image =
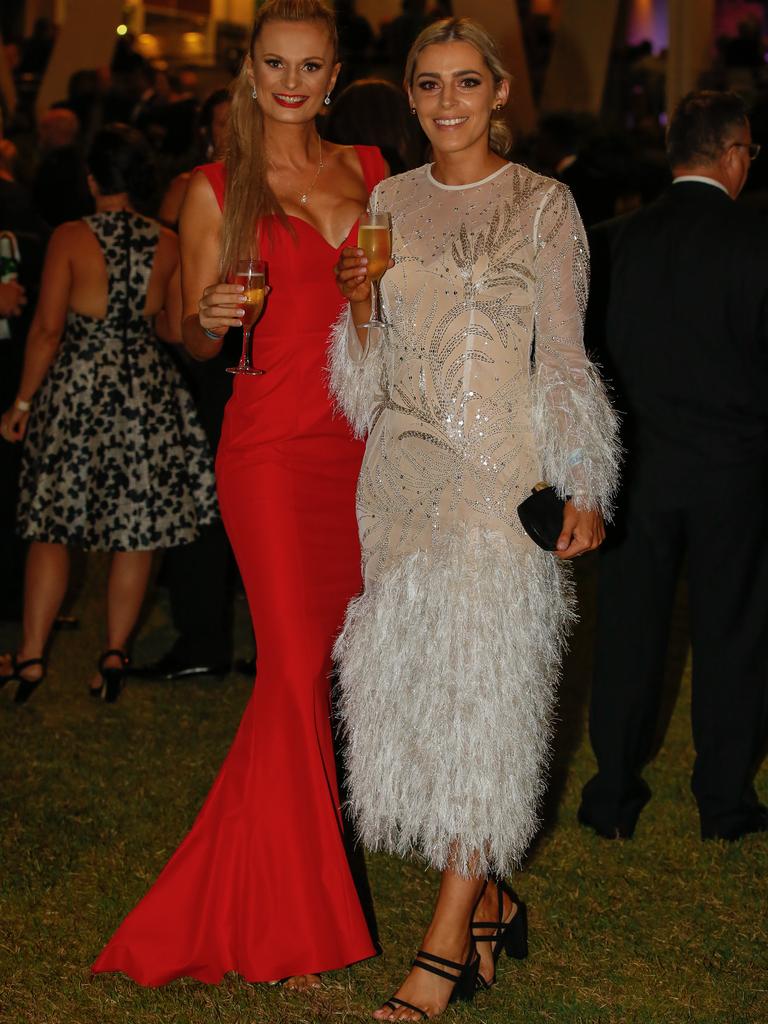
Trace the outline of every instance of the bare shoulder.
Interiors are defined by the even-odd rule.
[[[76,220],[62,223],[54,229],[49,240],[49,245],[63,245],[75,243],[93,236],[93,232],[84,220]]]
[[[355,145],[345,145],[323,140],[322,145],[325,162],[329,164],[334,162],[343,164],[356,165],[357,161],[357,154]]]
[[[192,202],[201,208],[209,208],[218,211],[218,202],[212,185],[206,174],[202,170],[198,169],[192,172],[187,185],[185,203]]]
[[[93,232],[84,220],[78,220],[61,223],[51,234],[46,251],[46,255],[48,260],[80,256],[84,251],[88,253],[88,247],[98,247],[98,243]]]
[[[192,173],[184,198],[179,215],[179,228],[181,233],[185,234],[191,230],[196,234],[209,230],[221,224],[222,212],[212,185],[207,176],[201,170],[197,170]]]
[[[342,145],[324,141],[323,146],[324,158],[326,165],[332,166],[338,171],[359,177],[361,173],[361,165],[357,147],[353,145]]]

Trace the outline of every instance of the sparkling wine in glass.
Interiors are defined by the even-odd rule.
[[[244,291],[240,298],[240,302],[245,311],[242,322],[243,342],[241,358],[238,366],[226,368],[228,373],[254,376],[262,374],[266,371],[254,367],[251,362],[253,329],[263,309],[266,293],[266,261],[247,258],[239,260],[234,275],[233,283],[243,285]]]
[[[367,274],[372,283],[372,305],[370,321],[359,326],[370,328],[382,328],[386,326],[381,317],[380,281],[389,266],[391,255],[391,214],[384,212],[378,212],[371,214],[364,214],[360,219],[358,231],[358,248],[362,249],[368,261]]]

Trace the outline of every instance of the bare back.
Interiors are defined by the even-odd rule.
[[[94,233],[84,220],[63,225],[59,230],[61,237],[62,265],[66,261],[70,276],[67,306],[69,310],[95,319],[105,319],[108,312],[108,275],[102,248]],[[165,308],[169,285],[178,263],[178,243],[174,233],[158,225],[159,235],[152,270],[148,284],[143,315],[147,317],[155,316]]]

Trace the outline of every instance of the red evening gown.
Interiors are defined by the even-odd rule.
[[[92,967],[93,972],[123,972],[142,985],[157,986],[184,975],[215,984],[230,970],[252,982],[340,968],[375,954],[345,854],[329,714],[329,679],[332,644],[342,625],[347,603],[361,590],[360,559],[354,492],[364,445],[352,438],[345,419],[334,413],[325,374],[329,331],[342,306],[332,271],[342,247],[354,243],[356,224],[337,248],[305,221],[289,218],[294,235],[275,219],[261,241],[272,291],[254,335],[254,363],[268,372],[259,377],[238,377],[227,409],[217,459],[217,481],[222,514],[245,584],[258,646],[258,677],[233,745],[194,825],[149,892],[124,921]],[[369,192],[385,173],[383,161],[377,148],[356,147]],[[225,187],[222,164],[202,167],[221,204]]]

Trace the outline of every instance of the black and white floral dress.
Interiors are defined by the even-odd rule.
[[[45,380],[34,399],[24,447],[18,516],[19,533],[29,540],[61,543],[93,550],[128,551],[164,548],[192,542],[202,527],[218,518],[211,452],[188,391],[169,354],[155,338],[150,320],[142,315],[159,236],[159,225],[129,211],[99,213],[85,219],[102,247],[108,275],[108,311],[104,320],[69,311],[62,344]]]

